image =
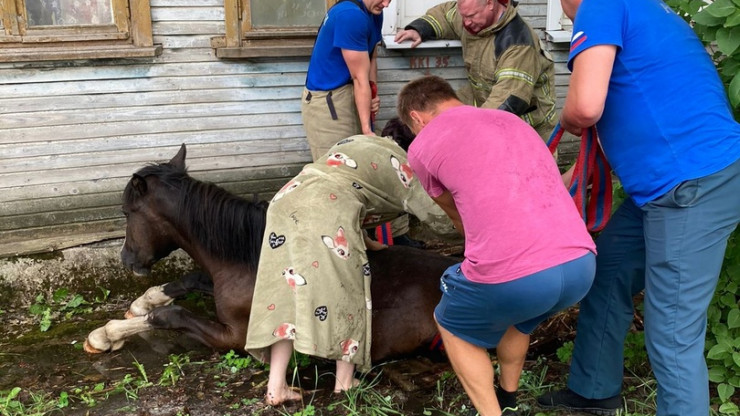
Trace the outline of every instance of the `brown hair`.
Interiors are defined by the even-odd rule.
[[[399,117],[392,117],[386,124],[381,132],[381,136],[389,136],[406,151],[408,151],[408,149],[415,136],[408,126],[401,121]]]
[[[413,80],[403,87],[398,97],[397,112],[402,121],[409,126],[413,123],[410,115],[410,111],[430,111],[442,102],[452,99],[459,99],[451,85],[440,76],[429,75]]]

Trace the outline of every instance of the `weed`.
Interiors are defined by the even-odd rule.
[[[228,371],[229,373],[234,374],[251,367],[263,367],[265,365],[255,360],[250,356],[242,356],[238,354],[233,350],[231,350],[221,357],[221,361],[217,364],[217,368]]]
[[[573,341],[566,341],[556,350],[556,354],[560,362],[567,363],[571,360],[573,352],[574,345]]]
[[[173,386],[176,384],[180,377],[184,375],[183,366],[190,363],[190,358],[188,355],[170,354],[168,363],[164,365],[165,368],[158,382],[159,385],[166,386],[170,385]]]
[[[29,312],[33,315],[38,317],[40,331],[44,332],[48,331],[52,324],[54,319],[62,316],[67,319],[74,315],[88,313],[92,312],[94,303],[102,303],[106,301],[111,291],[99,287],[101,292],[95,296],[94,302],[88,302],[80,294],[70,294],[68,289],[64,288],[60,288],[53,293],[51,299],[47,300],[43,294],[39,294],[35,297],[34,302],[29,308]]]

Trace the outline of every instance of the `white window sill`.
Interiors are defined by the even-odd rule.
[[[548,41],[555,43],[569,43],[573,33],[569,30],[546,30],[546,37]]]
[[[461,42],[458,40],[432,40],[420,43],[415,49],[434,48],[457,48],[461,47]],[[383,46],[387,49],[411,49],[411,41],[405,41],[401,43],[397,43],[394,41],[395,35],[383,35]]]

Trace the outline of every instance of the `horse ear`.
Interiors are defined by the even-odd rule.
[[[177,154],[173,157],[169,163],[174,166],[178,168],[183,169],[185,168],[186,148],[186,147],[185,143],[183,143]]]
[[[145,180],[142,176],[135,174],[134,174],[131,180],[131,184],[133,188],[139,195],[143,195],[146,193],[147,189],[147,185]]]

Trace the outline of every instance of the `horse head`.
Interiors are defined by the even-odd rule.
[[[267,203],[263,201],[248,201],[214,184],[197,180],[189,176],[185,164],[186,147],[184,143],[177,154],[169,162],[147,166],[135,173],[125,188],[123,198],[123,211],[127,218],[126,237],[121,255],[124,265],[136,273],[148,273],[153,265],[176,249],[181,248],[206,269],[224,267],[223,264],[244,265],[254,272],[256,268],[263,236]]]
[[[126,219],[126,233],[121,255],[123,265],[138,275],[147,275],[157,261],[165,257],[178,248],[175,236],[176,232],[171,219],[176,217],[177,210],[176,203],[178,197],[173,194],[172,176],[186,176],[185,160],[186,148],[184,143],[176,156],[167,163],[147,166],[136,172],[125,187],[123,195],[122,211]]]

